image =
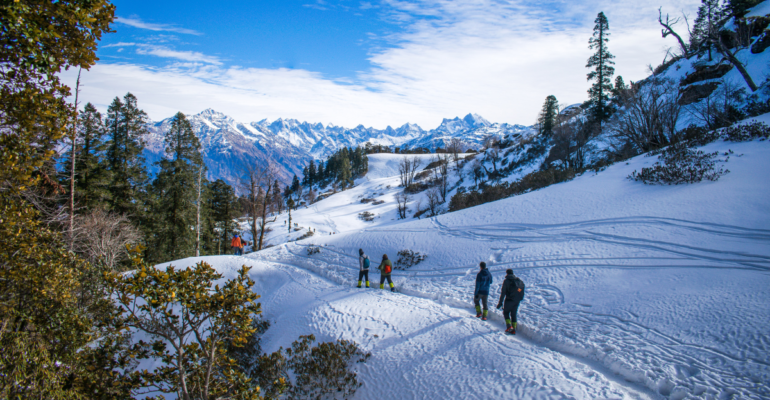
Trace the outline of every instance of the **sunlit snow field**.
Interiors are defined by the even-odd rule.
[[[542,190],[429,219],[397,221],[394,196],[398,191],[397,155],[370,155],[370,173],[354,187],[291,214],[302,230],[289,234],[283,213],[274,224],[267,242],[279,245],[247,256],[202,257],[230,278],[241,265],[250,265],[266,318],[273,322],[264,339],[266,352],[287,346],[300,335],[314,333],[320,340],[351,339],[373,354],[369,362],[357,367],[362,384],[355,399],[626,398],[770,398],[770,209],[770,142],[729,143],[720,141],[704,147],[703,151],[735,152],[724,166],[731,171],[718,181],[676,186],[650,186],[625,179],[631,172],[656,161],[656,157],[641,156]],[[494,276],[490,304],[496,304],[505,269],[510,268],[527,283],[527,294],[519,313],[519,334],[506,337],[501,313],[494,309],[488,322],[475,319],[471,301],[478,262],[486,261]],[[398,292],[355,288],[358,270],[357,251],[362,247],[375,262],[385,253],[395,260],[398,250],[409,249],[429,255],[425,261],[409,270],[393,272]],[[285,245],[284,241],[301,235],[309,226],[317,231],[314,237]],[[360,221],[357,214],[365,210],[378,214],[374,222]],[[383,205],[360,204],[362,196],[385,200]],[[180,266],[191,265],[198,259],[192,258],[171,263]],[[309,245],[320,246],[320,254],[307,255]],[[379,275],[372,270],[373,287],[379,286]]]

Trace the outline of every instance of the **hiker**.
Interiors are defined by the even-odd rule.
[[[477,274],[474,295],[474,303],[477,314],[475,318],[480,318],[484,321],[487,321],[488,309],[488,301],[489,289],[493,279],[491,274],[487,268],[485,262],[480,262],[479,266],[480,270]],[[483,306],[483,314],[481,308],[480,301]]]
[[[517,312],[519,305],[525,294],[525,286],[523,281],[514,275],[512,269],[506,269],[506,277],[502,286],[500,299],[497,308],[503,307],[503,313],[506,323],[506,333],[516,335],[517,319]]]
[[[389,283],[392,292],[395,292],[394,285],[392,279],[391,280],[392,264],[388,258],[387,254],[383,254],[382,260],[381,264],[376,268],[381,271],[380,285],[380,289],[384,289],[384,283],[386,279]]]
[[[362,286],[362,280],[365,276],[366,288],[370,287],[369,277],[369,273],[370,261],[368,257],[361,248],[359,251],[359,265],[360,269],[359,271],[358,286],[356,287],[361,288]]]
[[[243,255],[244,253],[244,249],[245,247],[250,245],[250,242],[248,241],[242,240],[242,242],[240,248],[240,254]]]
[[[241,240],[238,234],[235,234],[231,242],[231,246],[233,250],[233,254],[236,255],[241,255],[240,252],[242,247],[241,246],[242,241]]]

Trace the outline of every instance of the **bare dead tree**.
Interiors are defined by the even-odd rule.
[[[83,256],[93,264],[101,263],[113,271],[121,261],[128,258],[127,246],[138,243],[142,237],[137,228],[133,226],[125,215],[111,213],[101,209],[96,209],[87,214],[79,216],[75,221],[76,229],[78,233],[75,243],[75,251]]]
[[[196,216],[196,235],[195,254],[196,258],[200,256],[200,248],[201,226],[201,207],[202,179],[204,166],[202,162],[199,166],[199,174],[197,184]]]
[[[676,18],[671,21],[667,13],[664,23],[662,16],[662,6],[659,10],[659,23],[663,28],[661,31],[663,39],[670,35],[675,37],[679,43],[682,52],[682,56],[686,57],[688,54],[688,48],[680,35],[675,32],[673,28],[676,24],[680,22],[680,18]],[[686,22],[686,16],[685,19]]]
[[[624,142],[629,142],[641,152],[645,152],[669,144],[676,134],[676,124],[679,119],[682,108],[678,101],[678,87],[669,79],[652,76],[646,85],[636,86],[622,93],[620,101],[626,112],[619,113],[610,121],[609,128],[613,137]]]
[[[410,199],[409,195],[406,193],[400,193],[396,195],[397,208],[399,219],[405,219],[408,211],[407,206]]]
[[[471,164],[471,170],[473,177],[475,186],[478,186],[479,181],[484,175],[484,170],[481,163],[478,159],[474,159],[472,166]]]
[[[442,204],[441,199],[441,193],[439,187],[434,187],[426,191],[426,198],[428,202],[428,207],[431,213],[431,216],[437,216],[440,204]]]
[[[71,142],[71,154],[69,200],[68,208],[69,214],[68,234],[69,238],[69,250],[73,252],[74,246],[74,229],[75,207],[75,182],[76,152],[76,148],[78,125],[79,89],[80,79],[82,68],[79,68],[75,92],[75,115],[71,132],[70,140]]]
[[[405,156],[399,161],[399,173],[402,187],[407,187],[414,183],[415,176],[420,165],[420,159],[415,156],[411,157]]]
[[[753,37],[755,32],[752,32],[754,24],[744,18],[736,19],[736,32],[726,30],[724,31],[714,30],[711,34],[711,41],[716,44],[717,49],[731,64],[735,66],[752,92],[756,92],[758,88],[744,64],[738,59],[737,54],[742,50],[749,46]],[[733,48],[731,49],[729,45],[724,42],[724,36],[729,36],[732,40]]]
[[[737,110],[740,106],[745,90],[732,80],[722,76],[719,86],[707,97],[699,102],[693,103],[685,108],[686,112],[693,117],[703,122],[704,126],[710,130],[717,129],[728,125],[736,121],[731,119],[732,111]]]
[[[449,143],[447,147],[447,151],[451,154],[455,163],[459,163],[459,154],[463,152],[463,142],[458,138],[452,138]]]
[[[241,186],[245,195],[245,206],[248,216],[251,228],[252,236],[257,251],[263,249],[264,237],[266,230],[267,224],[276,221],[277,216],[268,220],[268,215],[273,205],[273,189],[278,185],[275,185],[277,175],[275,169],[271,164],[264,167],[250,166],[246,168],[247,172],[246,176],[241,180]]]
[[[436,155],[434,162],[439,165],[433,169],[434,176],[434,180],[441,196],[441,201],[442,203],[446,202],[446,198],[448,191],[449,165],[450,155],[446,154]]]

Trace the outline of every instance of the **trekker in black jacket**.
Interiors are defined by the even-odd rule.
[[[500,299],[496,308],[503,308],[503,313],[506,323],[506,333],[515,335],[517,324],[517,312],[519,305],[525,294],[525,286],[523,281],[514,275],[511,268],[506,271],[506,277],[502,286]]]
[[[474,303],[477,313],[476,317],[486,321],[488,313],[488,299],[489,289],[493,279],[491,274],[487,268],[485,262],[480,262],[479,266],[480,270],[476,277],[476,284],[474,294]],[[481,305],[483,305],[483,314],[482,311]]]
[[[359,249],[359,265],[360,269],[359,271],[358,286],[356,287],[361,288],[362,286],[362,279],[365,278],[366,288],[370,287],[369,277],[369,273],[370,261],[368,257],[364,252],[363,249]]]

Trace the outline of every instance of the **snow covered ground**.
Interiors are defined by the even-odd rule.
[[[641,156],[542,190],[429,219],[397,221],[393,197],[398,183],[395,157],[372,157],[369,174],[353,189],[334,195],[292,215],[301,226],[316,228],[316,236],[241,257],[203,257],[229,277],[243,264],[250,265],[267,318],[274,323],[264,338],[266,352],[287,346],[301,334],[314,333],[321,341],[342,338],[356,341],[374,356],[357,370],[364,384],[355,399],[538,398],[672,398],[755,399],[770,398],[770,218],[770,182],[765,175],[770,169],[770,141],[728,143],[719,141],[703,147],[703,151],[735,152],[724,166],[731,171],[718,181],[676,186],[650,186],[625,179],[633,171],[655,162],[658,158]],[[495,304],[506,268],[511,268],[528,284],[527,295],[519,312],[519,335],[504,336],[501,312],[492,309],[489,322],[473,319],[472,296],[478,261],[486,261],[494,276],[490,303]],[[385,253],[395,260],[398,250],[409,249],[427,254],[427,260],[412,268],[393,272],[398,294],[376,289],[356,289],[358,248],[362,248],[376,261]],[[360,221],[356,214],[368,209],[380,216],[373,222]],[[268,242],[281,242],[281,224],[280,217]],[[363,196],[387,201],[379,206],[359,203]],[[308,256],[307,246],[320,246],[320,253]],[[173,262],[178,266],[191,265],[197,258]],[[380,276],[372,271],[373,286],[378,286]]]

